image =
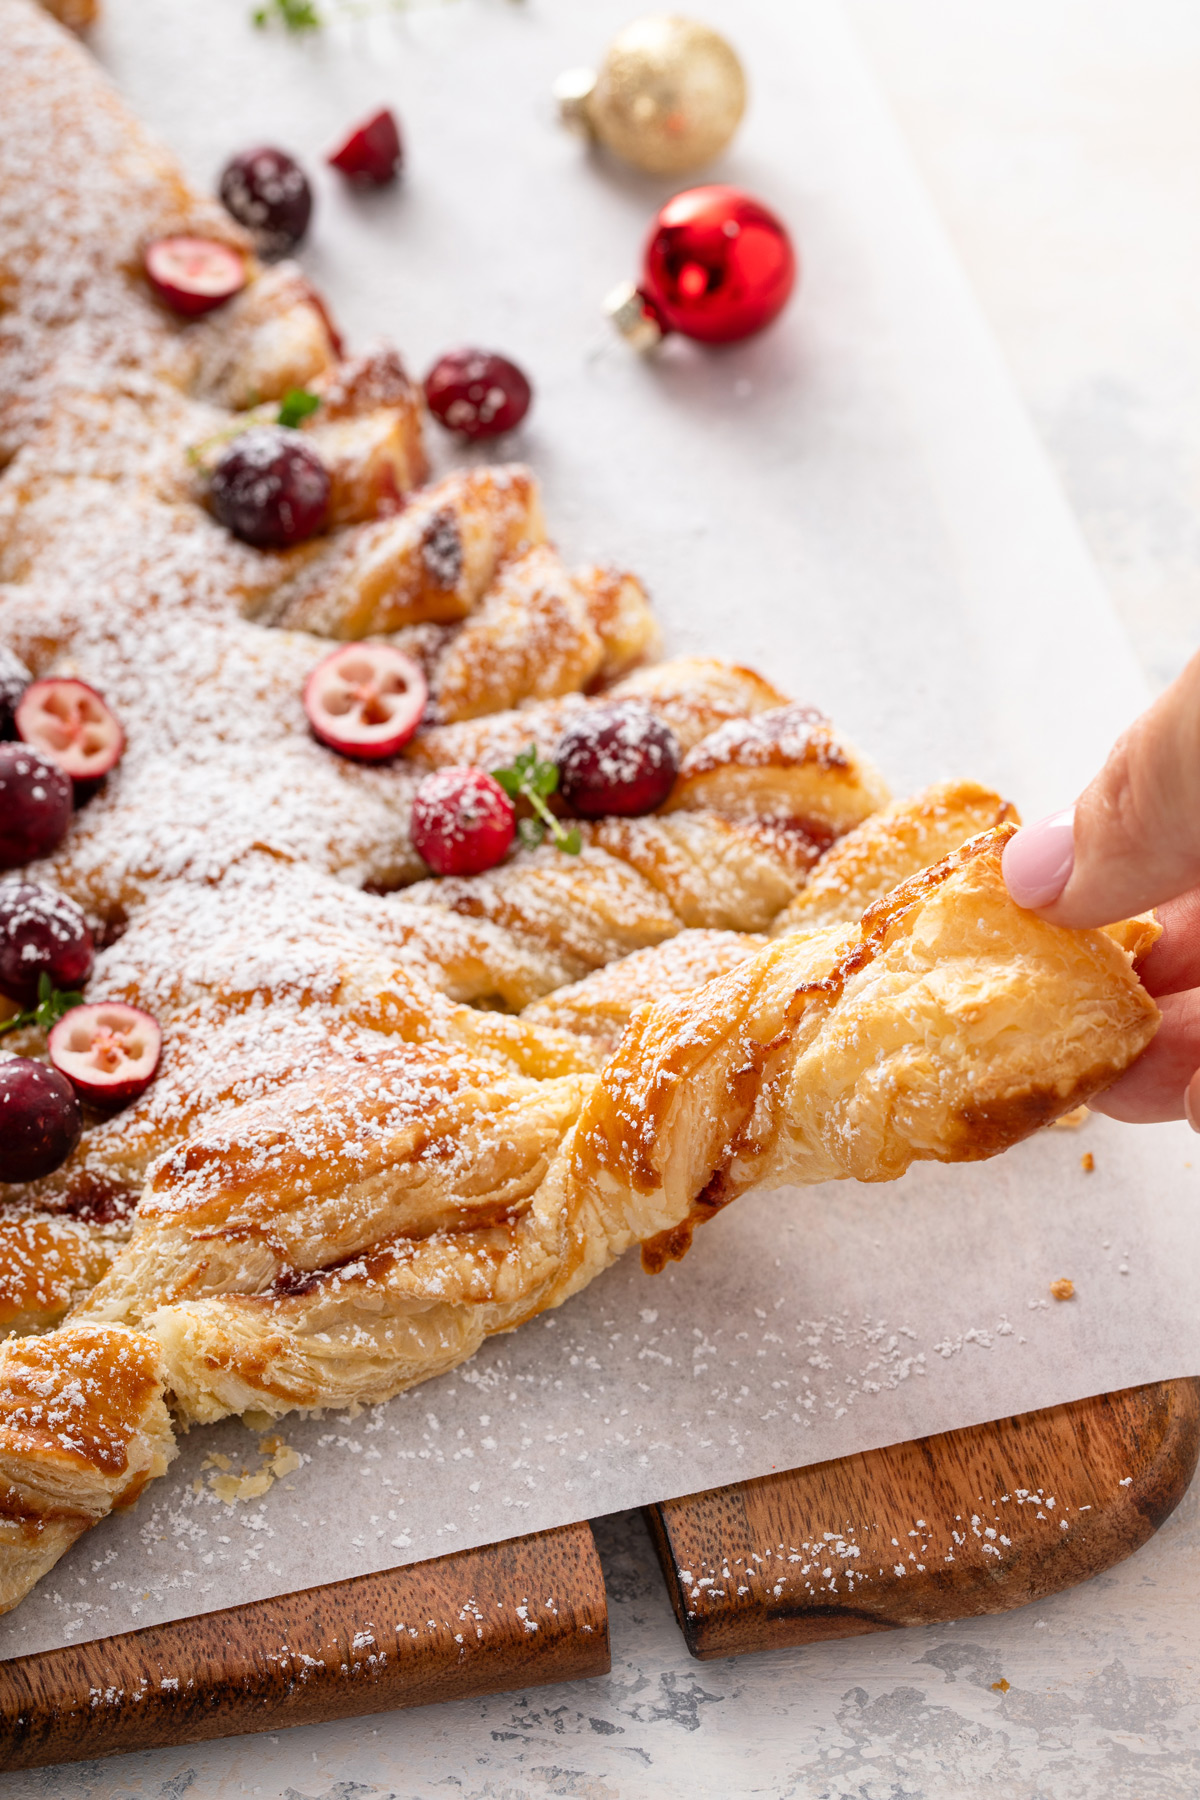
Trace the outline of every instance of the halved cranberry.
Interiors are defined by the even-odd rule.
[[[0,869],[16,868],[54,851],[66,834],[73,812],[73,783],[63,770],[40,751],[21,743],[0,745]]]
[[[175,311],[189,317],[202,315],[227,302],[247,284],[246,261],[239,253],[214,240],[180,236],[161,239],[148,246],[144,258],[146,275],[157,297]]]
[[[318,664],[306,682],[303,701],[314,736],[331,748],[358,760],[379,761],[394,755],[411,739],[418,727],[429,695],[423,671],[412,659],[388,644],[364,642],[342,645]]]
[[[41,975],[47,975],[54,987],[67,992],[81,987],[91,972],[94,956],[93,939],[82,910],[66,895],[29,883],[0,881],[0,993],[28,1008],[37,1000]]]
[[[329,472],[317,453],[295,431],[265,426],[250,429],[235,440],[217,461],[210,484],[210,501],[217,518],[237,537],[260,548],[285,548],[313,537],[327,521],[331,483]]]
[[[219,194],[222,202],[235,219],[250,231],[260,255],[271,258],[287,255],[301,243],[309,225],[313,203],[311,187],[301,166],[286,152],[270,146],[258,146],[232,157],[220,177]]]
[[[395,177],[401,166],[403,150],[398,122],[390,109],[385,107],[352,130],[340,146],[328,155],[328,163],[357,183],[365,185],[385,185]]]
[[[589,818],[607,815],[639,816],[656,810],[668,797],[680,765],[680,747],[674,733],[644,705],[636,702],[593,707],[580,712],[563,731],[553,757],[559,768],[559,790],[574,812]]]
[[[69,1081],[56,1070],[33,1058],[13,1057],[0,1062],[0,1183],[30,1182],[51,1173],[65,1161],[79,1139],[83,1121],[79,1102]]]
[[[49,1033],[48,1046],[51,1062],[70,1082],[78,1096],[92,1103],[109,1109],[124,1106],[144,1093],[157,1072],[162,1046],[160,1027],[150,1014],[121,1002],[77,1006],[62,1016]]]
[[[516,427],[527,414],[532,398],[531,384],[519,368],[500,354],[464,347],[443,355],[426,376],[424,386],[428,407],[443,426],[473,440],[498,435]]]
[[[497,865],[509,851],[515,832],[515,812],[511,801],[493,777],[477,767],[449,768],[435,772],[421,781],[414,796],[411,820],[411,837],[416,850],[435,873],[443,876],[476,874]]]
[[[15,721],[19,738],[49,757],[75,781],[95,781],[107,774],[120,759],[125,747],[124,731],[103,698],[88,684],[75,678],[51,678],[36,679],[25,691],[17,707]]]
[[[26,666],[7,648],[0,646],[0,739],[11,740],[15,734],[14,716],[16,707],[22,694],[33,678]]]

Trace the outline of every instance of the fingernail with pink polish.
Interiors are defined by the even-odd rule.
[[[1069,807],[1018,831],[1005,847],[1002,862],[1003,875],[1010,895],[1019,906],[1032,909],[1048,905],[1058,898],[1070,877],[1074,861],[1073,824],[1074,809]]]

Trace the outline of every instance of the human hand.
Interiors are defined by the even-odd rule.
[[[1162,1010],[1162,1025],[1146,1051],[1114,1085],[1091,1102],[1092,1108],[1124,1121],[1147,1122],[1184,1117],[1200,1132],[1200,654],[1116,743],[1103,768],[1071,808],[1020,830],[1006,845],[1002,870],[1012,899],[1055,923],[1072,927],[1099,927],[1155,906],[1163,934],[1138,967],[1139,976]]]

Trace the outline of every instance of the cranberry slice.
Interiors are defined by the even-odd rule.
[[[680,763],[680,747],[674,733],[642,703],[597,705],[582,712],[566,726],[553,755],[559,769],[559,790],[573,811],[588,819],[608,815],[639,816],[658,809],[670,794]]]
[[[33,884],[9,880],[0,883],[0,993],[26,1008],[37,1000],[41,977],[46,974],[55,988],[68,991],[81,987],[91,973],[94,956],[93,939],[82,910],[68,896]]]
[[[0,1183],[31,1182],[51,1173],[64,1162],[77,1143],[83,1125],[79,1102],[69,1081],[58,1070],[32,1058],[13,1057],[0,1062]]]
[[[319,455],[294,430],[264,426],[247,430],[226,449],[215,466],[210,485],[210,504],[217,517],[234,535],[259,548],[287,548],[317,535],[327,522],[331,484],[329,472]]]
[[[383,108],[352,130],[339,147],[329,154],[327,161],[354,182],[364,185],[385,185],[397,175],[403,159],[403,147],[398,123],[390,108]]]
[[[313,733],[322,743],[350,758],[378,762],[396,754],[415,735],[429,695],[423,671],[412,659],[388,644],[364,642],[342,645],[316,665],[305,686],[303,702]]]
[[[111,1110],[123,1106],[140,1096],[153,1080],[159,1064],[162,1044],[160,1028],[152,1015],[122,1002],[81,1005],[65,1013],[48,1034],[48,1049],[53,1066],[67,1078],[80,1098]]]
[[[54,851],[65,837],[73,812],[73,785],[63,770],[40,751],[21,743],[1,743],[0,748],[0,869],[16,868]]]
[[[260,255],[270,259],[287,255],[299,245],[307,231],[313,207],[312,189],[302,168],[287,152],[264,144],[235,155],[224,168],[219,185],[219,197],[230,214],[250,232]]]
[[[103,698],[88,684],[75,678],[51,678],[36,679],[25,691],[16,709],[15,722],[19,738],[47,756],[76,781],[94,781],[108,773],[119,761],[126,745],[122,728]]]
[[[472,440],[499,435],[516,427],[525,418],[532,400],[532,388],[526,376],[515,364],[500,354],[472,348],[461,348],[443,355],[425,377],[424,390],[429,409],[442,425]]]
[[[0,739],[11,740],[15,735],[15,709],[23,693],[34,677],[18,657],[4,646],[0,646]]]
[[[422,780],[415,793],[411,818],[411,837],[416,850],[435,873],[444,877],[477,874],[498,864],[508,852],[515,834],[515,811],[511,801],[491,775],[476,767],[453,767],[435,772]]]
[[[145,273],[156,296],[175,311],[189,317],[202,315],[226,303],[246,285],[247,275],[245,260],[239,253],[214,240],[182,236],[160,239],[149,245],[144,256]]]

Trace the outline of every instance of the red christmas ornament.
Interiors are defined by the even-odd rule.
[[[645,251],[640,284],[625,283],[610,296],[605,306],[618,328],[638,349],[650,349],[672,330],[705,343],[734,343],[763,329],[779,315],[793,290],[798,272],[797,259],[786,227],[760,202],[733,187],[714,185],[687,190],[673,197],[657,214]]]

